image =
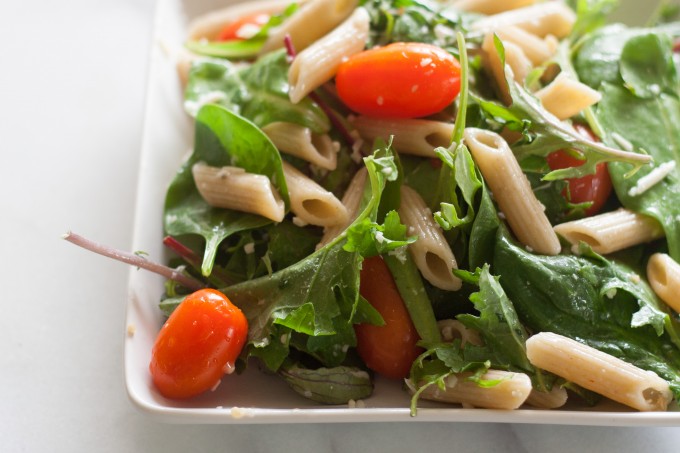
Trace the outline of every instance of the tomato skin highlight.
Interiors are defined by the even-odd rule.
[[[339,66],[336,76],[336,85],[339,97],[351,109],[363,115],[386,118],[413,118],[425,116],[439,112],[453,102],[460,92],[461,74],[460,64],[450,53],[436,46],[420,43],[393,43],[383,47],[367,50],[353,56]]]
[[[228,24],[222,29],[216,40],[219,41],[242,40],[248,39],[254,30],[256,30],[260,28],[268,22],[270,16],[265,13],[260,12],[248,15],[247,15],[240,18],[235,21]]]
[[[225,373],[232,371],[236,360],[247,340],[248,324],[244,315],[224,294],[212,289],[202,289],[191,294],[182,301],[170,316],[159,332],[152,350],[152,356],[149,368],[153,383],[163,396],[174,399],[186,399],[197,395],[213,388],[218,384]]]
[[[587,216],[591,216],[599,212],[608,199],[612,191],[612,182],[605,163],[601,163],[596,166],[596,173],[577,178],[566,179],[569,185],[569,191],[562,194],[572,203],[577,203],[592,202],[592,205],[584,211]],[[559,150],[547,156],[547,161],[551,170],[580,166],[585,162],[572,156],[563,150]],[[575,124],[574,127],[583,136],[593,141],[598,141],[597,138],[588,127],[580,124]]]
[[[380,257],[374,257],[364,260],[361,272],[360,294],[382,315],[385,323],[382,327],[369,324],[358,324],[354,326],[358,341],[357,350],[360,357],[370,369],[386,377],[394,379],[400,379],[408,376],[413,362],[423,351],[416,344],[419,339],[418,335],[388,267]]]

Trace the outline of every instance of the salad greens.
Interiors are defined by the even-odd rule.
[[[548,391],[556,384],[586,394],[574,385],[533,366],[527,358],[525,342],[533,332],[548,331],[567,336],[662,376],[680,400],[680,326],[677,315],[665,307],[644,280],[644,267],[650,251],[665,250],[678,262],[680,258],[680,170],[677,166],[644,193],[630,194],[640,181],[668,161],[680,163],[680,78],[672,39],[680,34],[678,25],[666,24],[653,28],[628,28],[621,25],[605,26],[604,19],[614,4],[613,0],[573,1],[578,18],[571,35],[561,43],[554,60],[534,70],[525,83],[516,83],[509,71],[505,76],[512,103],[504,104],[491,94],[489,79],[478,56],[480,36],[468,28],[480,15],[460,12],[429,0],[364,0],[359,3],[370,13],[369,47],[400,41],[434,43],[460,57],[462,91],[449,112],[456,114],[451,146],[435,149],[433,159],[396,154],[390,141],[342,143],[338,156],[339,168],[327,172],[280,153],[260,128],[273,122],[288,121],[340,140],[344,137],[333,126],[352,127],[345,117],[349,110],[329,91],[296,104],[289,101],[288,60],[283,50],[256,56],[270,29],[298,10],[294,5],[275,17],[254,37],[241,42],[190,43],[188,48],[207,57],[194,61],[185,93],[186,109],[195,116],[196,132],[193,152],[177,173],[167,192],[163,226],[168,235],[181,238],[203,262],[186,271],[214,286],[213,272],[230,277],[220,289],[243,311],[249,323],[248,344],[242,354],[242,367],[248,358],[258,358],[268,371],[278,374],[298,393],[319,403],[341,404],[368,397],[373,389],[372,375],[357,357],[354,324],[384,325],[385,319],[359,292],[363,259],[379,255],[385,259],[420,339],[422,352],[413,365],[407,381],[413,393],[411,409],[414,414],[422,390],[433,384],[443,389],[448,377],[466,371],[482,387],[499,383],[482,378],[490,368],[528,374],[535,390]],[[511,146],[552,223],[582,216],[590,203],[572,204],[564,198],[569,179],[592,174],[598,165],[607,163],[617,197],[609,202],[656,218],[666,231],[666,242],[612,256],[601,257],[584,245],[557,256],[540,256],[515,243],[463,138],[463,130],[471,125],[517,136]],[[339,196],[357,167],[366,166],[368,178],[357,217],[336,237],[317,250],[322,228],[296,223],[291,215],[277,225],[259,216],[209,206],[199,194],[190,168],[200,161],[212,166],[234,166],[269,177],[289,209],[289,194],[282,168],[284,159]],[[463,286],[457,294],[435,288],[421,274],[406,248],[419,240],[399,218],[400,190],[405,183],[421,195],[456,257]],[[548,82],[554,65],[602,93],[602,101],[573,120],[589,124],[603,142],[590,141],[546,110],[533,92]],[[443,340],[436,321],[453,317],[480,335],[483,345]],[[581,166],[550,171],[545,157],[562,148],[574,150],[584,162]],[[160,307],[168,314],[181,302],[182,296],[170,291]],[[495,36],[496,51],[504,64],[506,55],[501,40]],[[235,63],[224,58],[255,60]],[[329,118],[328,111],[343,118]]]

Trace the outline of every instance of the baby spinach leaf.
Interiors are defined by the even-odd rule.
[[[198,60],[192,65],[185,93],[185,105],[190,112],[198,109],[203,103],[210,102],[219,104],[248,119],[261,127],[270,123],[280,121],[295,123],[309,128],[316,133],[329,132],[330,124],[328,117],[316,103],[306,98],[294,105],[290,100],[288,94],[290,88],[287,76],[289,64],[286,58],[285,50],[279,50],[265,55],[249,66],[243,67],[235,65],[227,60],[207,59]]]
[[[279,153],[266,136],[252,123],[218,105],[206,105],[200,111],[196,119],[195,144],[193,153],[178,171],[166,194],[164,214],[164,228],[167,235],[178,236],[188,234],[202,235],[206,242],[202,268],[203,275],[210,275],[219,244],[228,237],[240,231],[261,227],[272,222],[261,216],[212,207],[205,202],[197,190],[191,169],[194,164],[202,162],[215,167],[230,166],[239,166],[249,172],[268,176],[288,206],[288,194]]]
[[[680,358],[678,322],[672,318],[642,280],[636,279],[630,269],[619,263],[615,264],[582,248],[583,256],[549,256],[533,255],[511,241],[503,228],[498,233],[492,270],[502,276],[500,282],[513,304],[521,322],[529,329],[535,332],[546,331],[560,333],[640,367],[654,372],[668,381],[676,397],[680,396]]]
[[[330,368],[321,368],[313,369],[305,368],[299,365],[287,365],[280,368],[279,373],[294,391],[308,399],[325,404],[346,404],[351,400],[359,400],[369,397],[373,390],[373,384],[368,373],[357,368],[343,366]]]

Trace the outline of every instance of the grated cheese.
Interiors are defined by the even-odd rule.
[[[632,197],[637,196],[645,192],[660,182],[674,170],[676,166],[676,161],[670,161],[661,165],[654,169],[648,174],[638,180],[637,184],[628,191],[628,195]]]

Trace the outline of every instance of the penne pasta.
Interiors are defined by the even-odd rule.
[[[459,290],[462,284],[461,280],[453,275],[452,270],[457,268],[457,262],[440,228],[433,219],[432,214],[424,201],[417,192],[405,185],[401,186],[401,204],[398,212],[402,222],[409,228],[409,234],[418,236],[416,242],[409,245],[408,248],[418,268],[425,279],[438,288],[453,291]]]
[[[483,14],[495,14],[527,6],[536,3],[537,0],[506,0],[502,1],[494,0],[459,0],[454,2],[452,6],[457,9],[465,11],[475,12]]]
[[[583,110],[599,102],[602,96],[599,92],[580,82],[571,78],[564,73],[560,73],[551,83],[535,93],[535,95],[541,102],[544,108],[561,120],[567,119],[579,113]]]
[[[311,44],[331,31],[347,18],[355,10],[359,0],[315,0],[301,6],[299,10],[279,26],[271,30],[261,52],[263,54],[284,46],[284,37],[289,35],[294,46],[298,52],[303,50]]]
[[[290,196],[291,211],[304,223],[321,226],[329,226],[343,224],[347,222],[348,216],[347,208],[330,192],[326,190],[310,178],[285,161],[283,163],[283,169]]]
[[[660,299],[661,299],[676,312],[680,313],[680,264],[673,260],[668,254],[656,253],[650,257],[647,266],[647,277],[651,287]]]
[[[549,38],[542,39],[520,28],[512,26],[507,26],[493,30],[504,43],[511,43],[519,47],[531,63],[535,66],[539,66],[551,58],[555,51],[554,40]]]
[[[292,63],[288,73],[290,87],[289,96],[293,103],[297,103],[314,90],[333,78],[339,66],[345,59],[362,51],[365,47],[368,36],[370,19],[367,11],[363,8],[357,8],[349,18],[328,34],[299,53]]]
[[[548,392],[539,391],[533,388],[525,403],[535,408],[548,409],[555,409],[564,406],[566,403],[568,398],[568,394],[565,388],[559,386],[555,386]]]
[[[520,242],[535,252],[546,255],[556,255],[562,250],[557,236],[545,214],[543,205],[536,199],[528,180],[522,171],[509,146],[499,135],[493,132],[481,129],[467,128],[464,133],[465,141],[493,194],[511,229]]]
[[[621,208],[615,211],[564,223],[555,226],[554,231],[576,247],[581,240],[586,243],[597,253],[606,254],[621,250],[636,245],[646,243],[664,236],[664,232],[660,224],[653,218]]]
[[[457,403],[467,406],[495,409],[513,410],[518,408],[526,401],[532,390],[531,380],[526,374],[490,369],[480,379],[498,382],[494,385],[483,387],[468,379],[473,373],[461,373],[447,377],[444,390],[436,385],[430,385],[421,393],[421,397],[433,401],[452,403]],[[414,391],[412,383],[407,380],[407,385]]]
[[[351,122],[365,141],[371,143],[378,138],[388,141],[392,135],[392,146],[400,153],[432,158],[437,157],[433,150],[438,147],[448,147],[452,140],[454,124],[445,122],[422,119],[388,119],[363,116],[352,118]]]
[[[482,43],[483,61],[486,70],[493,78],[498,91],[499,96],[506,105],[510,105],[512,101],[507,83],[505,68],[495,46],[494,33],[487,33]],[[527,58],[522,49],[518,46],[508,41],[503,43],[505,55],[505,63],[511,70],[515,81],[523,85],[527,76],[533,68],[531,61]]]
[[[643,370],[620,359],[574,340],[551,332],[542,332],[529,338],[526,343],[528,358],[533,365],[562,377],[567,380],[623,404],[641,411],[665,411],[672,398],[668,383],[652,372]]]
[[[198,191],[206,202],[211,206],[229,209],[261,215],[274,221],[279,222],[283,220],[285,213],[284,203],[277,191],[266,176],[247,172],[239,167],[213,167],[201,162],[193,165],[192,172]]]
[[[321,168],[329,170],[334,170],[337,165],[337,154],[338,148],[327,134],[318,134],[314,133],[308,128],[293,123],[279,122],[275,122],[262,127],[262,131],[267,135],[277,148],[282,152],[302,159]]]
[[[359,213],[367,179],[367,171],[364,166],[355,174],[344,194],[342,198],[342,203],[348,211],[348,217],[345,223],[331,226],[324,228],[324,233],[319,243],[316,248],[320,248],[327,244],[343,232],[356,218]]]
[[[504,12],[479,19],[470,26],[473,31],[487,32],[509,26],[515,26],[539,37],[544,37],[551,35],[561,39],[566,37],[570,34],[576,20],[576,15],[567,5],[559,1],[548,1]]]
[[[482,345],[483,343],[478,331],[468,328],[459,321],[454,319],[446,319],[437,321],[437,324],[443,340],[447,342],[450,342],[456,339],[461,339],[461,348],[467,344],[478,345]]]
[[[198,16],[189,23],[188,28],[188,40],[192,41],[205,40],[212,41],[216,40],[222,30],[226,26],[242,17],[258,13],[266,14],[268,15],[278,13],[291,3],[290,0],[259,0],[253,1],[236,3],[227,7]],[[301,4],[307,0],[300,0]]]

